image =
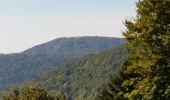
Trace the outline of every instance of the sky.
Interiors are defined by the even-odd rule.
[[[20,52],[29,48],[36,45],[61,37],[89,36],[97,36],[118,37],[122,37],[122,31],[126,29],[123,25],[123,22],[125,19],[135,17],[135,4],[136,0],[0,0],[0,53],[15,53]]]

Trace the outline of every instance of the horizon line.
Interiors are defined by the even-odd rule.
[[[36,46],[44,44],[52,41],[57,39],[68,38],[68,39],[71,38],[77,38],[90,37],[97,37],[110,38],[117,38],[124,39],[124,37],[108,36],[100,35],[86,35],[82,36],[84,35],[80,35],[78,36],[65,36],[57,37],[47,41],[43,42],[37,44],[27,48],[23,50],[11,52],[0,52],[0,55],[4,55],[15,54],[21,53],[29,49],[36,47]]]

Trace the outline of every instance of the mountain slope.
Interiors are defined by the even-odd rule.
[[[41,45],[36,46],[23,52],[25,54],[31,55],[54,54],[54,53],[58,55],[70,56],[75,56],[86,55],[91,53],[95,53],[101,51],[111,48],[114,46],[118,46],[124,44],[125,41],[124,40],[120,38],[102,37],[76,37],[68,38],[64,37],[66,38],[61,38],[45,43]]]
[[[12,54],[1,54],[0,57],[0,88],[3,88],[11,84],[18,83],[16,82],[21,82],[32,79],[38,75],[42,72],[46,71],[50,68],[64,63],[70,61],[75,58],[84,56],[85,55],[96,53],[110,48],[124,44],[124,40],[119,38],[98,37],[76,37],[74,38],[60,38],[34,47],[20,53]]]
[[[89,55],[75,60],[69,63],[63,65],[59,67],[53,68],[49,71],[40,75],[39,77],[35,79],[35,82],[39,84],[40,86],[45,87],[50,90],[55,91],[65,91],[69,95],[69,99],[72,100],[92,100],[96,99],[96,95],[98,91],[99,92],[101,87],[106,83],[109,76],[110,75],[117,72],[119,69],[121,65],[127,57],[129,53],[122,47],[117,47],[110,49],[97,54]]]

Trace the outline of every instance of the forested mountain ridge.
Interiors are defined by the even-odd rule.
[[[37,55],[48,54],[52,54],[56,53],[58,55],[64,54],[64,56],[78,56],[78,57],[93,53],[96,53],[113,47],[114,46],[118,46],[123,44],[126,42],[121,38],[103,37],[91,37],[85,36],[87,37],[73,37],[69,38],[65,37],[63,38],[59,38],[43,44],[41,45],[36,46],[27,50],[23,52],[22,53],[30,55]]]
[[[72,59],[77,57],[81,57],[85,55],[96,53],[107,49],[124,44],[125,42],[123,39],[119,38],[98,37],[76,37],[74,38],[60,38],[34,47],[20,53],[8,54],[1,54],[0,57],[0,88],[6,87],[7,86],[11,84],[14,84],[18,82],[24,82],[24,81],[32,79],[38,75],[42,72],[46,71],[50,68],[59,65],[64,64],[64,63],[72,60]]]
[[[45,87],[50,90],[55,92],[59,91],[63,91],[67,93],[69,98],[69,100],[93,100],[97,99],[97,95],[101,88],[102,87],[107,83],[108,77],[112,74],[116,74],[120,67],[126,59],[129,54],[128,51],[121,46],[122,47],[115,47],[111,49],[101,52],[97,54],[88,55],[78,59],[73,60],[73,61],[60,66],[61,67],[56,67],[51,69],[51,70],[46,72],[42,74],[34,80],[34,82],[39,84],[40,86]]]

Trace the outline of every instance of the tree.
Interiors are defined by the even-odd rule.
[[[60,94],[56,96],[51,94],[44,89],[42,89],[38,87],[31,87],[33,88],[28,87],[30,88],[25,88],[22,90],[17,89],[13,90],[13,93],[9,96],[4,96],[3,99],[6,100],[66,100],[66,96],[64,94]]]
[[[170,0],[140,0],[136,3],[137,9],[137,15],[135,19],[125,21],[125,25],[127,29],[123,34],[128,42],[126,46],[129,51],[130,49],[131,54],[125,62],[122,67],[119,73],[119,76],[114,76],[109,84],[109,88],[104,89],[99,97],[103,100],[170,100]]]

